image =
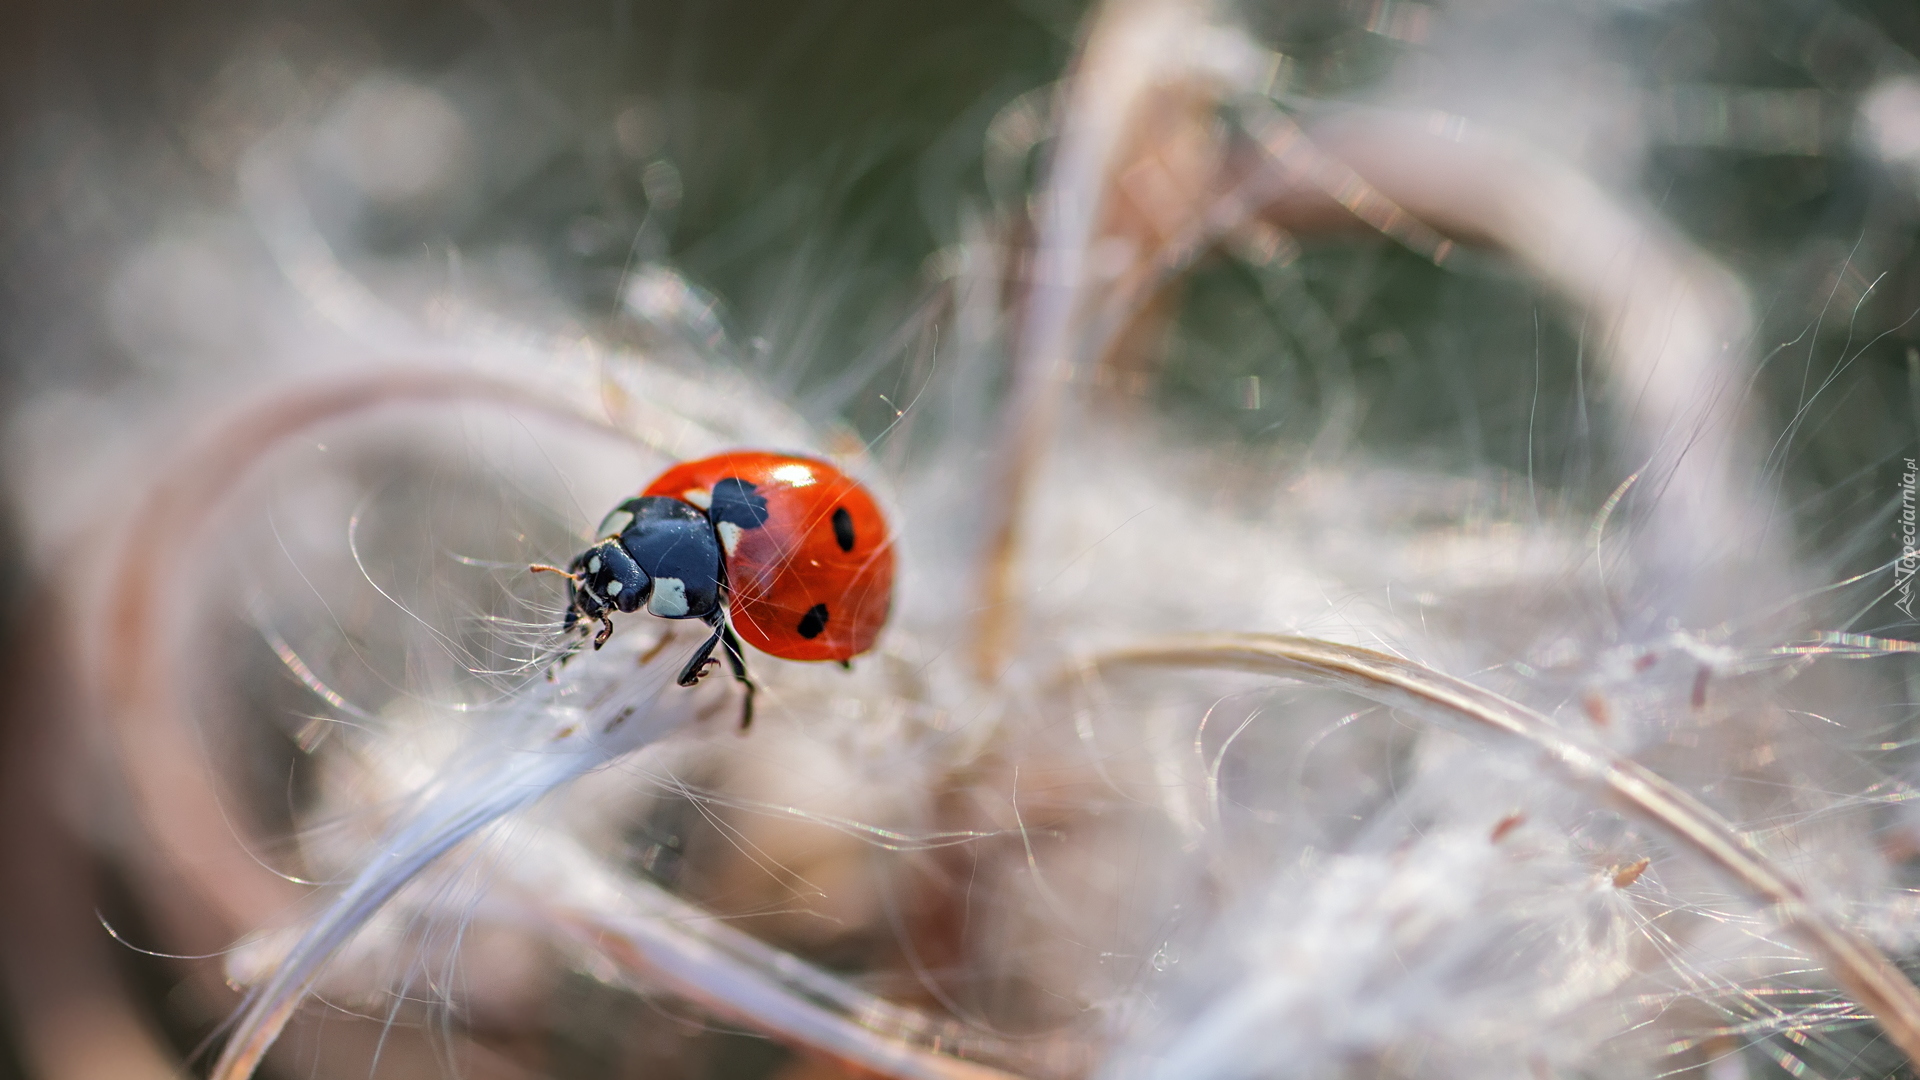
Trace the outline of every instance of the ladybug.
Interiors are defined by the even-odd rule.
[[[600,538],[576,557],[567,570],[541,565],[531,569],[564,574],[570,581],[564,629],[585,631],[596,620],[595,650],[613,633],[611,613],[641,610],[667,619],[700,619],[715,630],[680,671],[678,684],[691,687],[706,673],[717,645],[746,691],[741,727],[750,725],[755,686],[747,674],[742,641],[781,659],[848,662],[872,647],[890,612],[894,563],[891,532],[877,502],[863,486],[827,462],[800,456],[760,451],[734,451],[673,466],[611,512],[597,531]]]

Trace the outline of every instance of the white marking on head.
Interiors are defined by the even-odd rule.
[[[682,499],[704,511],[710,509],[712,501],[711,492],[707,489],[690,489],[682,492]]]
[[[598,574],[602,568],[602,558],[597,554],[591,556],[587,564],[587,570],[589,574]]]
[[[812,485],[816,479],[811,467],[804,464],[794,463],[777,467],[771,472],[772,477],[792,487],[803,487]]]
[[[617,597],[622,591],[624,587],[622,582],[616,579],[611,579],[606,586],[606,595],[610,598]]]
[[[681,579],[666,577],[658,577],[653,580],[653,590],[647,605],[648,611],[653,615],[669,618],[685,617],[689,609],[685,594],[685,585]]]
[[[732,522],[724,521],[717,524],[716,530],[725,553],[729,558],[734,555],[743,531],[740,526]]]
[[[608,514],[599,527],[598,534],[602,537],[620,535],[631,525],[635,518],[634,512],[624,509],[616,509]]]

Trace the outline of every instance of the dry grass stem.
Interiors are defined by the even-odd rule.
[[[1216,634],[1144,642],[1090,656],[1079,671],[1136,667],[1214,668],[1263,673],[1336,687],[1385,704],[1443,716],[1509,736],[1535,747],[1563,779],[1604,797],[1715,865],[1803,941],[1839,985],[1873,1015],[1887,1035],[1911,1061],[1920,1061],[1920,991],[1877,946],[1851,930],[1815,895],[1793,879],[1747,836],[1708,806],[1632,759],[1576,737],[1533,709],[1426,666],[1373,650],[1308,638],[1252,634]]]

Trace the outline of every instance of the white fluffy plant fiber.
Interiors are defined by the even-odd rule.
[[[639,267],[625,294],[639,344],[599,345],[554,313],[550,331],[487,317],[402,267],[374,290],[333,255],[288,177],[321,129],[292,123],[249,153],[241,187],[285,304],[307,303],[344,369],[308,340],[260,368],[206,420],[204,386],[188,391],[200,436],[172,445],[149,409],[150,464],[26,473],[28,504],[51,507],[36,538],[71,622],[138,833],[120,853],[174,941],[242,945],[198,970],[199,993],[224,976],[246,989],[211,1076],[247,1077],[291,1029],[283,1070],[565,1073],[498,1048],[498,1033],[553,1023],[544,1003],[568,976],[656,1005],[628,1022],[672,1024],[670,1008],[777,1039],[826,1076],[1230,1079],[1271,1076],[1637,1076],[1691,1068],[1744,1076],[1749,1045],[1797,1075],[1812,1067],[1774,1037],[1865,1069],[1920,1047],[1920,997],[1881,950],[1911,941],[1911,926],[1873,835],[1875,805],[1906,791],[1801,716],[1864,708],[1864,690],[1818,667],[1899,647],[1829,634],[1766,503],[1742,401],[1746,312],[1738,288],[1651,218],[1511,137],[1432,138],[1400,114],[1362,111],[1303,125],[1266,96],[1275,58],[1195,6],[1134,0],[1101,8],[1056,103],[1029,245],[1006,258],[1011,223],[987,217],[948,264],[952,331],[912,409],[926,441],[884,468],[841,432],[816,432],[734,369],[711,301],[663,264]],[[1164,330],[1166,289],[1205,250],[1268,258],[1333,213],[1443,262],[1468,240],[1522,268],[1595,325],[1593,354],[1617,400],[1607,438],[1634,462],[1598,515],[1525,508],[1473,479],[1348,456],[1270,462],[1187,444],[1137,403],[1103,388]],[[694,636],[630,617],[607,648],[553,667],[557,593],[523,567],[568,558],[600,512],[665,464],[733,444],[835,453],[894,508],[902,565],[898,609],[882,649],[848,672],[760,659],[761,719],[735,738],[732,687],[670,685]],[[246,757],[266,714],[308,757],[297,798]],[[678,851],[663,822],[705,819],[710,847]],[[258,688],[262,669],[295,680],[296,707]],[[653,860],[683,857],[697,869],[671,888]],[[1004,403],[983,392],[999,356],[1008,360]],[[355,1038],[368,1052],[330,1060],[328,1042]]]

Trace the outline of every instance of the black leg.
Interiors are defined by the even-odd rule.
[[[708,664],[715,662],[712,655],[716,647],[724,644],[723,653],[737,681],[741,683],[745,691],[741,721],[741,731],[747,729],[752,722],[754,701],[757,687],[750,677],[745,664],[743,647],[729,622],[722,616],[716,616],[711,624],[715,626],[714,633],[707,638],[691,657],[678,676],[678,684],[682,686],[694,686],[703,675]]]
[[[704,674],[706,667],[711,660],[713,650],[722,639],[723,631],[717,628],[695,652],[679,674],[677,681],[678,685],[688,687],[695,685]]]
[[[737,681],[745,688],[740,728],[744,732],[751,724],[757,687],[748,674],[744,658],[743,647],[729,621],[722,621],[719,630],[725,649],[725,656]]]

